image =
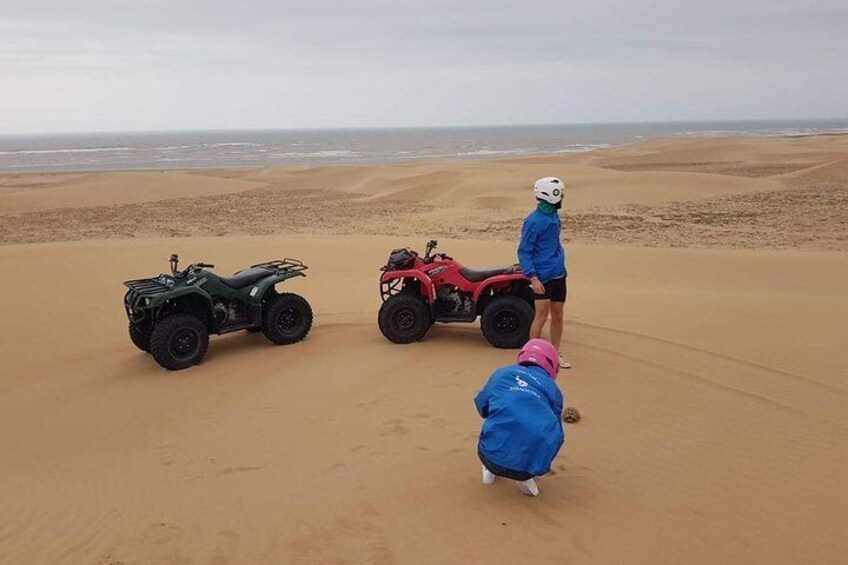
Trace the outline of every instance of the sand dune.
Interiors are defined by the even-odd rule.
[[[278,170],[277,175],[265,170],[254,177],[282,190],[335,190],[366,195],[373,199],[421,203],[444,207],[488,207],[513,210],[526,208],[526,186],[553,168],[569,182],[569,209],[582,210],[591,207],[637,202],[646,203],[667,202],[681,198],[680,186],[686,186],[685,199],[695,199],[751,191],[778,189],[782,186],[775,181],[673,172],[622,172],[606,168],[571,164],[568,157],[555,156],[532,164],[508,161],[494,162],[432,162],[371,167],[328,167],[307,171]]]
[[[844,158],[840,158],[835,160],[830,161],[784,175],[784,178],[789,179],[838,181],[844,181],[848,176],[848,159]]]
[[[514,262],[515,216],[526,207],[526,181],[544,170],[573,180],[572,196],[587,212],[566,217],[566,230],[577,229],[604,205],[621,215],[638,206],[666,218],[749,197],[753,207],[785,209],[784,224],[809,208],[787,194],[823,199],[841,194],[843,139],[658,141],[571,157],[549,156],[491,162],[416,163],[370,167],[164,173],[174,184],[124,174],[2,179],[7,191],[0,194],[7,244],[18,229],[47,241],[82,232],[82,241],[0,245],[0,289],[6,297],[0,322],[0,564],[299,563],[839,563],[848,549],[848,450],[848,358],[844,353],[848,312],[848,252],[826,251],[790,238],[791,249],[765,251],[757,216],[736,215],[738,224],[721,226],[720,247],[745,239],[746,250],[667,248],[700,242],[659,234],[657,247],[569,244],[570,276],[565,348],[575,367],[560,378],[568,405],[579,407],[584,420],[566,428],[568,439],[537,499],[523,498],[511,484],[480,485],[475,447],[479,424],[471,399],[490,371],[515,355],[486,345],[476,325],[435,326],[424,342],[392,346],[377,331],[378,269],[390,249],[440,236],[440,248],[476,268]],[[153,275],[167,268],[164,258],[176,250],[185,260],[214,262],[225,274],[259,260],[288,255],[309,263],[309,276],[285,284],[309,299],[317,315],[314,330],[303,343],[273,347],[258,333],[215,337],[201,366],[168,374],[129,343],[121,302],[124,279]],[[287,205],[304,217],[296,233],[271,229]],[[194,198],[206,179],[221,192],[207,209]],[[154,237],[162,226],[144,223],[149,214],[160,214],[179,237]],[[320,216],[321,193],[331,187],[340,211]],[[828,179],[787,178],[786,167],[800,165],[813,176],[824,170]],[[268,235],[238,235],[249,223],[269,228]],[[444,238],[458,222],[469,226],[460,239]],[[227,237],[198,237],[209,224]],[[845,205],[836,199],[825,204],[836,215]],[[750,176],[768,166],[782,174]]]
[[[121,172],[29,174],[0,175],[0,213],[17,213],[69,208],[148,202],[171,198],[194,197],[243,191],[263,185],[242,180],[175,171],[154,171],[150,172]]]
[[[590,153],[587,158],[588,162],[600,164],[620,163],[647,164],[673,164],[719,162],[769,162],[787,164],[820,162],[836,151],[844,151],[848,145],[845,136],[816,136],[797,138],[768,138],[730,137],[682,139],[678,138],[649,140]]]

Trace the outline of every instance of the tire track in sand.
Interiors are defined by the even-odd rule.
[[[848,429],[848,424],[835,416],[848,410],[848,394],[841,390],[793,373],[772,368],[743,359],[650,335],[571,319],[568,324],[581,327],[580,336],[577,340],[567,339],[568,343],[602,351],[647,365],[692,378],[783,409],[793,411],[843,430]]]

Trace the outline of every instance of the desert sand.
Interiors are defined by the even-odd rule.
[[[450,563],[841,563],[848,549],[848,354],[848,137],[820,136],[788,139],[739,138],[654,140],[587,153],[493,161],[417,162],[377,166],[0,176],[0,288],[5,296],[0,325],[0,564]],[[471,400],[494,367],[512,362],[515,352],[489,348],[475,325],[437,325],[420,344],[389,344],[377,330],[378,275],[390,249],[440,238],[440,248],[475,268],[515,262],[515,232],[531,204],[528,188],[536,176],[559,175],[568,183],[564,215],[570,273],[564,350],[575,365],[558,379],[567,403],[583,413],[580,423],[566,425],[567,441],[537,499],[524,498],[507,480],[483,487],[475,451],[480,422]],[[308,277],[284,284],[310,300],[317,316],[312,334],[296,346],[272,347],[260,333],[213,337],[204,363],[179,373],[166,372],[132,346],[126,335],[122,281],[163,272],[171,251],[190,261],[210,261],[224,274],[265,259],[294,255],[309,263]]]

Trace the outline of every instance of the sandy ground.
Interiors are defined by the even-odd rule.
[[[63,208],[73,189],[24,212],[0,196],[5,245],[0,246],[0,288],[7,297],[0,322],[0,563],[124,565],[158,563],[839,563],[848,549],[848,423],[848,331],[848,260],[842,226],[823,220],[814,238],[786,237],[780,246],[747,241],[771,225],[751,218],[704,248],[685,224],[674,238],[623,245],[615,238],[572,236],[565,350],[576,366],[559,379],[569,405],[579,407],[584,420],[566,427],[568,439],[537,499],[523,498],[510,483],[481,486],[475,448],[479,423],[471,399],[490,371],[515,355],[486,345],[476,326],[436,326],[422,343],[398,347],[385,342],[376,326],[378,268],[392,247],[424,244],[423,234],[442,238],[440,247],[475,268],[514,261],[507,230],[521,209],[528,177],[575,172],[575,214],[689,212],[702,205],[715,212],[727,199],[764,198],[789,220],[814,209],[835,219],[846,213],[843,201],[817,202],[845,190],[844,139],[823,137],[786,140],[709,140],[648,142],[569,158],[559,169],[553,156],[487,163],[420,163],[360,169],[197,171],[190,174],[234,183],[213,198],[227,199],[233,229],[189,193],[132,195],[89,192],[86,206]],[[123,279],[153,275],[167,267],[163,259],[175,250],[188,260],[215,262],[222,273],[284,254],[304,258],[310,277],[285,284],[311,300],[317,325],[304,343],[273,347],[258,333],[213,338],[206,361],[190,370],[168,374],[128,342],[121,303]],[[280,195],[313,222],[249,232],[250,221],[269,227]],[[466,197],[448,195],[454,184],[486,173],[523,184],[482,186]],[[121,213],[171,209],[170,222],[121,224]],[[337,210],[327,216],[318,190],[335,176],[357,176],[333,192]],[[655,194],[637,178],[630,198],[627,183],[645,173],[661,185]],[[452,219],[469,220],[467,232],[438,231]],[[815,198],[786,198],[805,191],[826,191]],[[14,243],[17,229],[38,243]],[[221,233],[205,231],[189,209]],[[429,169],[434,178],[407,183]],[[488,227],[480,219],[484,213],[499,219]]]

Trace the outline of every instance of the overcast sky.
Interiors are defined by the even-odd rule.
[[[612,121],[848,117],[848,0],[518,0],[512,1],[288,0],[2,0],[0,7],[0,133],[24,132],[207,128],[260,128],[557,123]]]

